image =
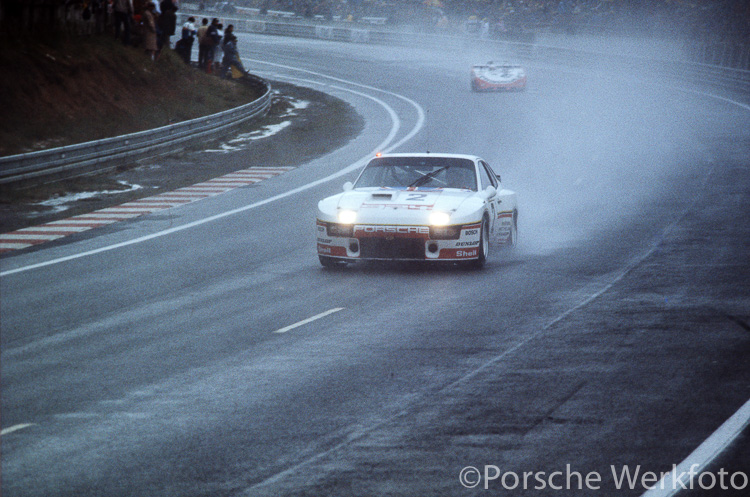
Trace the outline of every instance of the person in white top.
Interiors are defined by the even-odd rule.
[[[191,60],[192,48],[196,33],[195,22],[195,18],[191,16],[183,25],[181,33],[181,37],[175,45],[175,49],[187,64],[190,64]]]
[[[131,21],[134,12],[132,0],[114,0],[112,5],[113,9],[115,29],[115,38],[119,40],[122,26],[122,38],[123,44],[130,45]]]

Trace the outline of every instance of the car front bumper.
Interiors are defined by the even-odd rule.
[[[482,223],[473,223],[464,225],[443,227],[391,225],[343,225],[336,223],[330,223],[317,220],[317,251],[320,256],[335,258],[345,261],[370,260],[452,261],[473,260],[479,258],[480,229]]]

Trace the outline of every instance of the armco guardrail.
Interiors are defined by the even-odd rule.
[[[61,179],[73,177],[89,172],[107,170],[124,163],[173,151],[182,147],[185,143],[223,133],[249,120],[265,115],[271,104],[271,87],[267,82],[255,77],[253,83],[263,89],[263,95],[256,100],[245,105],[219,113],[154,129],[111,138],[12,156],[0,157],[0,184],[4,184],[43,179]]]

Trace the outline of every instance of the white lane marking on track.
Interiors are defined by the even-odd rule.
[[[376,148],[360,159],[335,173],[280,194],[257,202],[196,221],[126,241],[71,255],[47,261],[0,272],[0,276],[7,276],[39,268],[57,264],[140,243],[153,239],[162,237],[256,208],[297,194],[333,180],[360,168],[378,152],[386,152],[397,148],[417,134],[424,124],[424,111],[415,101],[391,92],[370,87],[366,87],[395,96],[409,102],[417,109],[418,117],[417,121],[412,129],[396,143],[392,143],[400,128],[400,119],[394,110],[385,102],[373,96],[347,88],[334,87],[341,90],[349,92],[371,100],[382,106],[389,115],[393,124],[387,136]],[[106,209],[101,212],[117,212],[115,207],[111,210]],[[365,87],[365,85],[346,82],[354,86]],[[347,81],[332,77],[324,76],[339,81]]]
[[[687,89],[671,86],[669,88],[684,92],[716,99],[732,104],[736,105],[746,110],[750,111],[750,105],[745,104],[725,97],[695,90]]]
[[[177,192],[194,193],[219,194],[227,191],[231,188],[221,187],[183,187],[175,191]]]
[[[528,335],[497,356],[489,360],[463,376],[434,392],[433,395],[438,395],[452,389],[473,378],[493,365],[499,362],[536,338],[540,337],[543,333],[575,311],[585,306],[606,292],[629,273],[658,248],[659,242],[658,240],[646,253],[632,262],[606,285],[583,300],[557,316],[537,331]],[[338,444],[308,458],[249,487],[245,493],[247,494],[253,489],[274,483],[292,474],[298,469],[314,462],[337,450],[361,439],[383,426],[401,417],[409,414],[409,408],[405,408],[390,417],[361,430],[351,434]],[[683,216],[674,221],[664,232],[671,230]],[[706,182],[710,175],[706,175]]]
[[[123,204],[116,207],[104,209],[98,212],[107,213],[111,213],[121,211],[133,213],[136,212],[145,212],[150,211],[153,207],[133,205],[132,202],[128,204]],[[70,221],[68,219],[60,221],[60,223],[65,223]],[[51,222],[49,224],[58,223],[56,222]]]
[[[58,232],[74,233],[82,231],[82,226],[37,226],[35,227],[23,228],[16,231],[22,232],[25,231],[43,232],[47,231]],[[94,219],[96,220],[91,220],[88,222],[107,222],[104,220]]]
[[[683,485],[691,489],[695,480],[684,480],[679,476],[687,475],[692,471],[699,475],[715,458],[725,450],[744,429],[750,425],[750,399],[730,418],[682,462],[653,487],[642,495],[642,497],[671,497],[677,494],[680,490],[684,490]]]
[[[135,213],[127,214],[114,215],[107,213],[103,213],[93,212],[88,214],[77,216],[69,219],[84,220],[90,220],[88,221],[96,220],[109,221],[107,220],[116,221],[122,220],[123,218],[136,217],[140,214]],[[27,228],[33,230],[45,227],[43,225],[38,227],[33,227]]]
[[[300,321],[291,325],[284,327],[274,331],[273,333],[281,334],[304,325],[322,318],[332,314],[340,311],[345,308],[334,308],[329,310],[306,319]]]
[[[52,234],[38,234],[16,233],[6,233],[1,236],[0,239],[5,240],[40,240],[47,239],[51,240],[63,237],[66,235]]]
[[[113,221],[109,219],[96,218],[92,219],[81,219],[74,217],[61,221],[54,221],[50,222],[45,226],[40,226],[37,228],[51,228],[54,230],[58,230],[75,231],[78,227],[92,226]]]
[[[533,340],[577,310],[587,305],[608,291],[653,253],[661,245],[661,237],[643,254],[630,263],[609,282],[600,289],[557,316],[536,332],[527,336],[497,356],[487,361],[468,373],[438,390],[435,395],[439,394],[459,386],[505,358]],[[351,434],[338,444],[294,465],[247,488],[246,495],[253,489],[274,483],[293,473],[298,469],[319,460],[335,451],[363,438],[372,432],[392,421],[409,414],[410,409],[406,408],[388,418],[360,431]],[[711,460],[721,453],[750,423],[750,401],[703,444],[715,448],[718,441],[722,447],[713,451],[710,459],[706,459],[705,464],[709,464]],[[662,238],[676,226],[689,212],[689,208],[663,231]],[[705,187],[712,174],[713,168],[705,177],[701,189]],[[658,497],[645,494],[641,497]],[[727,424],[731,427],[724,429]],[[722,433],[714,438],[718,432]]]
[[[10,243],[0,242],[0,249],[13,250],[26,248],[33,245],[34,244],[22,243]]]
[[[80,222],[74,221],[70,223],[63,224],[60,222],[52,222],[38,228],[49,228],[49,230],[58,231],[65,231],[73,233],[83,231],[90,229],[90,225],[99,223],[103,223],[106,221],[100,221],[96,220],[94,221],[82,221]]]
[[[34,423],[27,423],[25,424],[19,424],[6,428],[1,431],[0,432],[0,436],[24,429],[35,425]]]

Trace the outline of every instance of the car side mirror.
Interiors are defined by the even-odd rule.
[[[349,191],[353,189],[353,183],[350,181],[346,181],[348,182],[344,183],[343,188],[344,191]]]
[[[488,199],[489,199],[495,196],[497,192],[496,188],[494,186],[490,185],[485,190],[485,194]]]
[[[502,183],[500,174],[498,174],[496,173],[495,175],[497,179],[498,183]]]

